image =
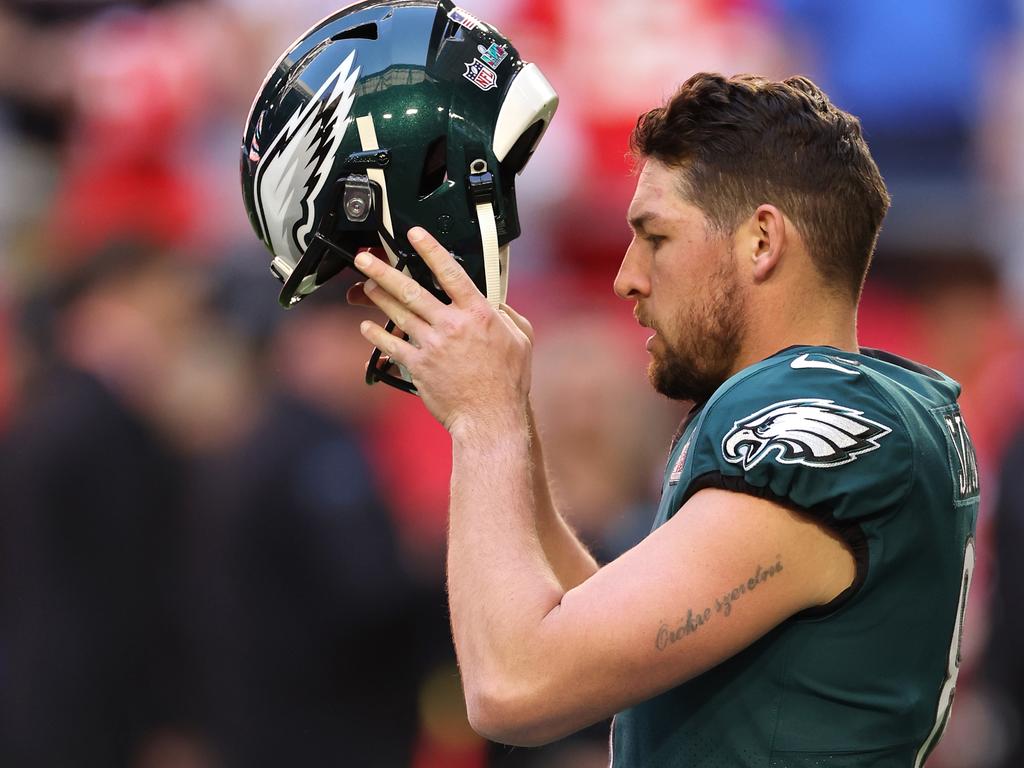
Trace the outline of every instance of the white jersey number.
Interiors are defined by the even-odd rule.
[[[975,543],[973,536],[968,539],[965,549],[959,601],[948,656],[946,676],[939,697],[935,723],[930,734],[918,751],[914,768],[920,768],[940,739],[949,719],[952,707],[960,664],[960,658],[967,599],[975,562]]]

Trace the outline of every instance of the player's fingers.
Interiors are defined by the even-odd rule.
[[[382,327],[372,321],[366,320],[360,323],[360,331],[361,335],[385,354],[393,361],[411,369],[411,364],[416,358],[417,350],[412,344],[388,332]]]
[[[482,300],[483,296],[466,272],[450,252],[422,227],[413,227],[407,234],[408,239],[434,275],[438,284],[452,300],[455,305],[464,307]]]
[[[390,294],[383,290],[372,280],[368,280],[363,284],[362,289],[363,296],[380,309],[401,329],[414,340],[421,341],[432,332],[429,324]]]
[[[379,288],[385,291],[410,310],[431,323],[436,321],[445,308],[444,304],[412,278],[395,269],[387,263],[364,252],[356,255],[354,262],[356,267],[367,277],[373,280]],[[362,292],[366,293],[365,284]]]

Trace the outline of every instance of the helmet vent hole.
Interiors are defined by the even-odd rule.
[[[448,180],[447,165],[447,136],[440,136],[430,143],[427,149],[419,185],[419,197],[423,199],[438,189]]]
[[[332,41],[337,41],[347,39],[359,39],[378,40],[378,29],[376,23],[372,22],[352,27],[337,34],[332,37]]]
[[[544,120],[538,120],[531,125],[517,140],[508,152],[501,164],[502,177],[510,180],[516,174],[521,172],[532,155],[545,126]]]

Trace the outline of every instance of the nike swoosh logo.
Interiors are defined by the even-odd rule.
[[[798,369],[827,369],[850,375],[860,375],[859,370],[852,370],[833,363],[809,359],[807,354],[802,354],[791,361],[791,368]]]

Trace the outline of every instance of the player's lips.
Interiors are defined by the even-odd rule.
[[[646,349],[650,351],[658,334],[657,331],[648,320],[642,317],[638,312],[634,311],[634,315],[639,325],[642,327],[649,328],[655,332],[647,339],[646,345]]]

